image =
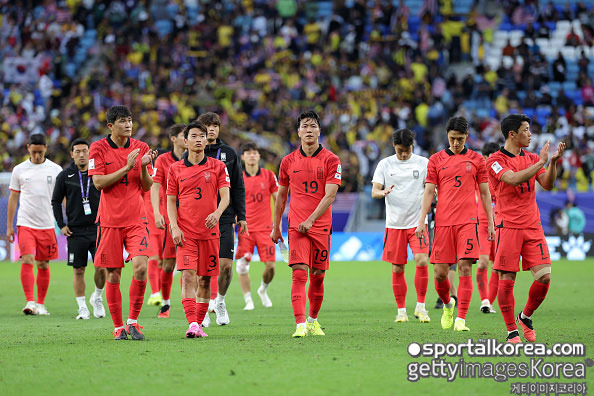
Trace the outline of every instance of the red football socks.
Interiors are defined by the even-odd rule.
[[[107,281],[106,284],[106,299],[108,304],[108,308],[112,318],[113,323],[115,328],[121,327],[123,326],[122,311],[122,298],[120,290],[120,284]]]
[[[197,323],[200,324],[202,323],[208,310],[209,303],[205,303],[195,303],[197,315]]]
[[[440,297],[444,304],[448,304],[450,301],[450,283],[448,278],[446,277],[444,281],[439,282],[436,280],[434,281],[436,290],[439,297]]]
[[[458,297],[459,301],[457,317],[465,320],[469,307],[469,306],[473,292],[472,275],[466,276],[460,276],[459,278]]]
[[[515,300],[513,292],[515,281],[513,280],[505,280],[499,279],[498,296],[498,303],[504,320],[508,331],[513,331],[518,329],[515,323],[514,309],[515,307]]]
[[[522,312],[526,316],[530,317],[534,312],[541,304],[544,300],[549,290],[550,282],[545,284],[537,281],[534,281],[529,290],[528,300],[525,307]]]
[[[488,277],[487,272],[487,268],[477,268],[476,278],[478,291],[479,292],[480,300],[482,301],[489,298],[488,297],[487,281]]]
[[[194,322],[198,322],[199,323],[197,319],[197,304],[194,298],[183,298],[182,301],[183,308],[188,322],[190,324]]]
[[[496,271],[492,270],[491,275],[489,280],[488,291],[488,297],[490,304],[493,304],[497,296],[499,280],[499,273]]]
[[[210,286],[210,299],[212,300],[216,299],[218,292],[219,289],[218,284],[218,276],[213,276],[211,277]]]
[[[407,286],[406,281],[404,276],[404,272],[396,273],[392,272],[392,281],[393,291],[396,302],[398,308],[406,308],[406,300]]]
[[[133,276],[129,292],[129,300],[130,298],[129,307],[129,319],[137,320],[141,309],[142,308],[146,286],[147,281],[138,281]]]
[[[161,288],[162,298],[165,300],[169,300],[171,295],[172,282],[173,276],[173,272],[170,272],[162,271],[160,278],[161,285],[160,290]]]
[[[48,268],[44,269],[38,268],[37,273],[37,303],[44,304],[47,293],[49,287],[50,279],[50,269]]]
[[[306,292],[305,287],[308,277],[307,271],[303,270],[292,270],[292,279],[291,298],[293,310],[295,318],[297,324],[301,323],[305,323]]]
[[[325,274],[321,274],[317,275],[312,273],[309,274],[310,282],[308,291],[309,307],[309,316],[312,318],[317,318],[323,301],[324,293],[324,286],[323,282]]]
[[[147,268],[149,284],[150,284],[151,294],[156,293],[160,291],[160,274],[161,270],[158,266],[158,260],[148,260],[148,268]]]
[[[21,274],[20,272],[21,281],[24,293],[27,301],[35,301],[34,292],[35,282],[35,278],[33,270],[33,264],[28,264],[22,263],[21,268]]]
[[[424,303],[428,286],[428,266],[417,266],[415,274],[414,282],[417,295],[417,303]]]

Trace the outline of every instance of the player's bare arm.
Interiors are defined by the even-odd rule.
[[[173,242],[177,246],[183,246],[183,241],[186,241],[183,233],[179,227],[177,222],[178,218],[177,205],[177,196],[173,195],[167,195],[167,211],[169,219],[170,225],[170,230]]]
[[[429,211],[435,195],[436,185],[432,183],[425,183],[425,188],[422,199],[421,208],[418,225],[415,230],[415,234],[418,239],[423,238],[425,230],[425,220],[427,215]]]
[[[16,211],[20,195],[20,192],[15,191],[10,189],[9,201],[8,199],[7,216],[7,230],[6,235],[10,243],[13,243],[15,239],[15,234],[13,226],[14,218]]]
[[[307,233],[317,219],[319,219],[328,209],[334,201],[338,190],[339,186],[338,184],[325,184],[325,194],[324,196],[316,208],[308,218],[298,226],[298,231],[302,233]]]
[[[150,193],[151,203],[152,208],[155,220],[155,224],[158,229],[165,229],[165,221],[164,216],[160,213],[159,206],[159,196],[161,184],[156,182],[153,182]]]
[[[372,189],[371,194],[372,198],[377,199],[385,198],[392,191],[394,187],[394,185],[392,185],[388,188],[384,189],[382,184],[373,182],[375,183],[372,183]]]
[[[535,164],[526,169],[519,171],[515,172],[510,170],[505,172],[501,177],[501,181],[514,186],[518,186],[523,183],[527,182],[529,180],[547,163],[548,159],[548,151],[551,142],[547,141],[540,151],[539,156],[540,157],[539,161]]]
[[[487,215],[488,223],[488,240],[493,241],[495,237],[494,223],[492,214],[491,195],[489,189],[488,183],[479,183],[479,190],[484,211]]]
[[[564,142],[560,142],[555,152],[552,156],[549,166],[544,173],[540,174],[537,178],[540,185],[546,190],[550,191],[554,186],[555,181],[557,176],[557,161],[563,156],[566,146]]]
[[[271,238],[274,243],[278,243],[279,240],[283,242],[285,241],[282,237],[281,228],[282,215],[285,209],[288,197],[289,188],[286,186],[279,185],[275,202],[274,214],[274,218],[271,235]]]
[[[205,222],[207,228],[211,229],[215,227],[224,211],[228,207],[230,200],[230,187],[221,187],[219,190],[220,201],[216,210],[212,213],[207,216]]]

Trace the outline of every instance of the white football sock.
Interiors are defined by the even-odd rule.
[[[84,308],[86,308],[85,296],[80,296],[82,297],[76,297],[76,300],[78,304],[79,309]]]
[[[407,314],[406,309],[407,308],[398,308],[398,315],[405,315]]]
[[[425,305],[425,303],[421,303],[417,302],[416,309],[416,311],[424,311],[426,310]]]
[[[217,292],[216,303],[225,302],[225,295],[221,295],[221,294]]]

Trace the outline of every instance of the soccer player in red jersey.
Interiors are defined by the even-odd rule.
[[[152,162],[157,153],[150,150],[147,144],[131,138],[133,126],[131,111],[125,106],[116,105],[107,110],[107,126],[111,132],[107,137],[93,143],[90,148],[89,161],[89,173],[93,178],[93,183],[101,193],[97,219],[99,225],[94,266],[108,268],[106,298],[114,326],[114,340],[128,340],[128,333],[133,340],[144,340],[144,335],[137,321],[143,303],[146,283],[149,237],[146,225],[147,218],[142,193],[149,190],[152,184]],[[123,255],[124,246],[133,264],[133,276],[129,292],[130,302],[127,324],[124,328],[122,316],[122,301],[120,287],[121,271],[124,266]]]
[[[204,152],[207,142],[207,128],[202,124],[193,121],[184,130],[185,141],[188,148],[187,158],[172,164],[169,169],[167,184],[167,210],[173,242],[177,245],[177,265],[182,274],[182,303],[189,325],[186,335],[187,338],[205,337],[201,324],[208,310],[211,276],[219,275],[219,219],[229,204],[230,180],[225,164],[221,161],[206,156]],[[217,200],[220,195],[220,201],[217,207]]]
[[[492,306],[497,294],[499,276],[497,271],[492,271],[489,279],[488,274],[489,262],[493,262],[495,255],[495,244],[493,240],[489,240],[488,235],[488,221],[486,212],[482,208],[482,203],[480,195],[477,190],[478,210],[478,233],[480,245],[480,253],[477,265],[477,274],[476,272],[477,287],[481,301],[480,311],[486,314],[496,313]],[[499,150],[499,144],[492,142],[488,142],[483,145],[482,150],[483,159],[487,160],[491,154]],[[489,185],[492,201],[493,218],[495,223],[496,215],[494,211],[495,207],[494,203],[495,196],[490,183]]]
[[[323,283],[325,272],[329,267],[330,240],[332,229],[332,211],[331,207],[341,182],[342,172],[339,158],[334,154],[320,145],[319,141],[320,131],[319,117],[314,111],[301,113],[297,121],[298,132],[301,142],[300,148],[285,156],[281,162],[279,174],[279,190],[275,206],[274,221],[271,237],[274,242],[283,241],[281,230],[281,221],[290,189],[291,195],[288,230],[289,256],[288,264],[292,269],[292,280],[291,299],[297,327],[294,338],[303,337],[308,334],[317,335],[325,335],[317,319],[324,295],[324,287]],[[309,270],[309,316],[306,323],[305,317],[307,272]]]
[[[556,164],[565,151],[565,143],[560,143],[552,158],[549,166],[545,171],[544,167],[548,160],[549,142],[545,144],[538,155],[523,150],[529,146],[531,138],[530,125],[530,118],[522,114],[512,114],[501,120],[501,130],[506,140],[503,148],[489,157],[487,164],[489,179],[496,197],[498,231],[494,269],[500,272],[497,298],[508,332],[507,342],[517,343],[521,341],[514,317],[515,300],[513,290],[521,255],[523,271],[530,270],[534,278],[525,307],[515,318],[522,328],[525,340],[535,342],[535,334],[531,317],[546,297],[550,284],[551,262],[535,196],[535,184],[536,180],[546,190],[552,190],[557,175]]]
[[[274,276],[276,256],[274,244],[269,237],[272,227],[271,198],[276,202],[278,183],[275,175],[271,170],[259,168],[260,154],[258,148],[254,143],[247,143],[243,146],[241,157],[245,165],[243,173],[246,199],[246,215],[250,230],[250,234],[239,234],[236,256],[236,270],[239,275],[239,281],[246,305],[243,310],[254,310],[254,304],[251,296],[249,272],[252,255],[256,245],[261,260],[265,265],[261,284],[257,291],[264,307],[271,307],[272,303],[267,293],[267,288]]]
[[[494,227],[491,208],[491,198],[484,158],[479,154],[464,147],[468,134],[468,122],[462,117],[452,117],[446,125],[449,147],[434,154],[429,159],[425,189],[422,200],[421,212],[416,231],[417,237],[423,238],[425,230],[425,219],[437,188],[438,196],[435,223],[434,240],[430,260],[434,265],[435,285],[439,296],[444,303],[441,321],[442,328],[447,329],[453,325],[454,302],[450,295],[450,284],[447,277],[450,264],[458,263],[459,274],[458,301],[459,306],[454,331],[469,331],[465,321],[473,290],[472,279],[472,264],[479,258],[479,246],[477,224],[478,213],[475,192],[477,184],[479,189],[484,209],[487,214],[489,239],[492,240],[494,235]]]
[[[184,134],[185,124],[176,124],[168,128],[169,137],[172,143],[172,150],[161,155],[156,159],[154,169],[153,184],[151,188],[151,198],[152,206],[151,210],[154,216],[156,229],[162,230],[159,248],[159,256],[162,260],[162,270],[160,274],[160,288],[163,300],[161,309],[158,315],[159,318],[169,318],[171,304],[170,301],[173,273],[175,267],[176,249],[170,234],[167,230],[169,222],[167,217],[166,196],[166,184],[169,168],[172,164],[180,160],[186,149]]]
[[[160,247],[162,247],[163,232],[156,227],[152,206],[150,190],[149,192],[143,192],[143,198],[147,217],[146,222],[149,234],[149,246],[147,254],[148,255],[147,274],[148,281],[151,293],[147,302],[150,305],[160,306],[163,302],[160,285],[160,274],[162,262],[160,255]],[[154,168],[152,176],[154,179]]]

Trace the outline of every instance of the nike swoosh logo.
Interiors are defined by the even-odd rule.
[[[70,174],[72,175],[68,175],[69,178],[75,176],[75,174]]]
[[[449,167],[442,167],[442,170],[444,170],[448,168]]]
[[[301,171],[302,170],[294,170],[293,173],[297,173]]]
[[[180,182],[183,182],[187,179],[180,179]]]
[[[113,163],[114,162],[106,162],[106,165],[109,165]]]

